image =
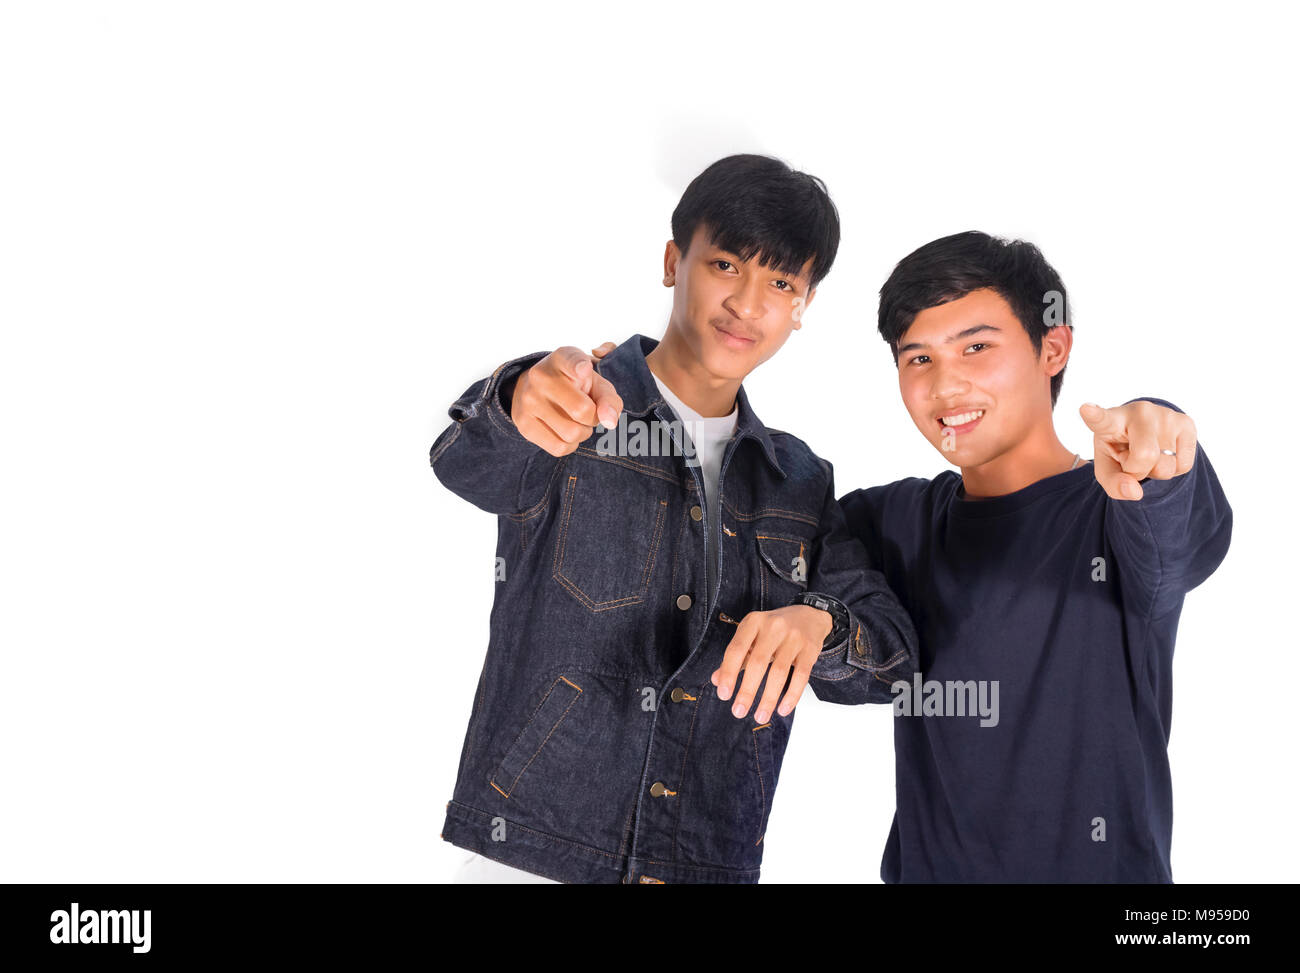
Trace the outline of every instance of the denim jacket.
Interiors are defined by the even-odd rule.
[[[448,410],[453,421],[429,450],[432,469],[445,487],[498,518],[496,589],[488,647],[441,837],[458,846],[561,882],[754,883],[758,878],[767,823],[794,715],[736,719],[709,680],[746,613],[788,606],[806,591],[819,593],[849,615],[848,635],[821,652],[808,683],[819,699],[840,703],[891,702],[890,683],[911,678],[918,659],[913,624],[858,540],[849,535],[836,499],[831,466],[795,437],[763,426],[740,389],[736,431],[726,447],[719,481],[720,523],[709,523],[700,470],[682,443],[678,419],[657,388],[644,357],[658,342],[636,334],[596,365],[625,403],[619,431],[598,429],[572,453],[558,459],[524,439],[512,422],[500,391],[547,352],[510,361],[469,388]],[[715,532],[715,592],[706,591],[705,531]]]

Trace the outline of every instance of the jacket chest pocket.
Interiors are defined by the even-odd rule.
[[[618,487],[611,487],[611,478],[597,476],[594,472],[580,471],[568,475],[563,485],[553,561],[553,578],[592,613],[639,604],[646,599],[660,550],[668,511],[668,501],[657,494],[651,479],[634,474],[616,478]]]
[[[810,556],[810,542],[792,533],[760,531],[756,534],[759,586],[759,600],[760,610],[766,611],[787,606],[800,593],[807,590],[808,560]]]

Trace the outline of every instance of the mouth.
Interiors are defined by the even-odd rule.
[[[737,350],[752,348],[756,343],[757,337],[751,337],[729,330],[718,325],[713,325],[714,331],[725,347]]]
[[[941,428],[941,435],[947,436],[964,434],[972,431],[981,420],[985,413],[984,409],[972,409],[968,410],[951,412],[936,418]]]

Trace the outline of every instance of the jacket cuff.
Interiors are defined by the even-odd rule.
[[[841,618],[847,619],[847,627],[831,646],[824,647],[813,666],[811,677],[833,681],[850,677],[860,671],[876,671],[879,667],[873,663],[869,647],[869,639],[864,627],[843,602],[822,592],[808,592],[798,596],[793,603],[806,604],[804,594],[811,594],[827,602],[839,612]]]
[[[448,410],[449,416],[458,423],[478,417],[486,417],[496,432],[512,445],[536,448],[533,444],[523,437],[515,425],[506,404],[501,397],[502,388],[548,355],[550,352],[537,352],[503,363],[485,380],[472,387],[463,395],[452,403]]]
[[[488,378],[485,385],[469,389],[465,395],[455,401],[449,409],[450,417],[459,421],[479,414],[484,408],[488,409],[492,417],[506,423],[513,429],[514,425],[508,409],[500,396],[502,387],[545,358],[550,352],[536,352],[509,361],[499,366]]]

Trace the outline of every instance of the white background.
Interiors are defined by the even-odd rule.
[[[1180,882],[1296,879],[1295,443],[1296,189],[1294,29],[1277,6],[1123,5],[895,5],[887,12],[792,0],[783,4],[571,5],[340,3],[5,4],[0,19],[0,392],[3,408],[3,671],[0,675],[0,880],[30,882],[439,881],[463,856],[438,838],[487,641],[496,521],[439,486],[427,459],[452,399],[502,361],[533,350],[663,333],[671,296],[660,282],[671,211],[690,177],[737,150],[772,154],[825,179],[843,220],[843,246],[799,333],[745,384],[758,414],[834,462],[839,492],[946,468],[902,409],[890,354],[875,332],[876,292],[897,259],[934,237],[972,228],[1036,241],[1065,278],[1076,314],[1076,342],[1056,416],[1063,442],[1091,457],[1078,405],[1159,394],[1191,413],[1236,514],[1232,547],[1221,569],[1187,599],[1175,658],[1173,875]],[[890,710],[825,705],[806,696],[767,835],[764,880],[875,881],[894,803]]]

